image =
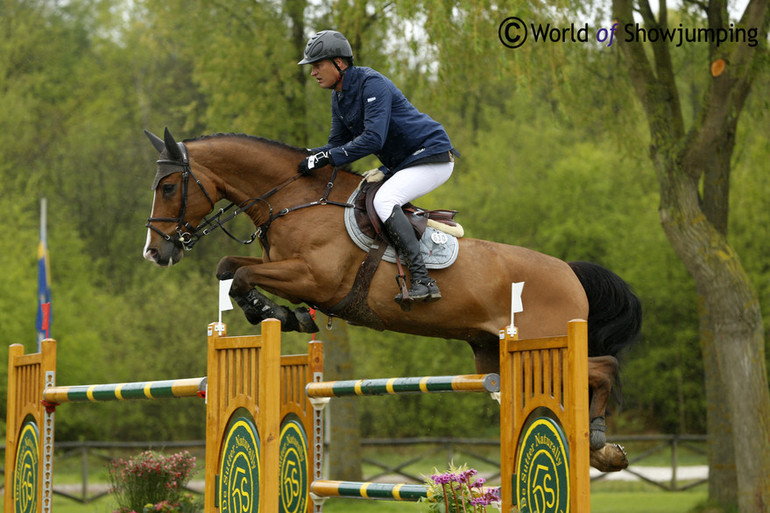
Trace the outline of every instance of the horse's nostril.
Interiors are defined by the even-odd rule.
[[[153,248],[148,248],[144,253],[144,258],[151,261],[156,262],[157,262],[158,253],[157,249]]]

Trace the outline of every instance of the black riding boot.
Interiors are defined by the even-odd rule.
[[[415,301],[436,301],[441,299],[441,294],[435,281],[429,276],[420,252],[420,245],[412,226],[400,206],[395,206],[389,218],[384,224],[387,234],[398,253],[405,258],[411,277],[411,285],[408,291],[409,297]],[[400,292],[395,298],[396,303],[401,303],[403,298]]]

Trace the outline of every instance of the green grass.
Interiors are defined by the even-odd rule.
[[[592,484],[591,507],[592,513],[616,513],[621,511],[625,513],[685,513],[706,500],[706,487],[702,486],[683,492],[664,492],[644,483],[596,483]],[[330,499],[325,504],[324,511],[328,513],[415,513],[427,511],[424,505],[413,503],[399,503],[391,501],[369,501],[354,499]],[[100,499],[90,504],[84,505],[56,496],[54,500],[53,511],[57,513],[110,513],[115,506],[109,497]]]
[[[638,482],[599,481],[592,484],[591,504],[593,513],[685,513],[706,500],[707,489],[704,485],[685,492],[665,492],[651,485]],[[432,451],[420,445],[383,450],[378,448],[364,451],[365,456],[389,465],[396,465],[426,451],[425,458],[408,466],[404,470],[416,476],[432,473],[432,462],[443,461],[448,458],[465,463],[482,472],[491,472],[495,470],[495,466],[477,459],[475,454],[494,460],[499,456],[497,448],[477,446],[469,448],[455,447],[451,455],[440,449]],[[353,499],[329,499],[324,508],[327,513],[415,513],[427,511],[423,504],[387,501],[369,501]],[[110,497],[101,498],[89,504],[83,505],[55,495],[53,510],[57,513],[111,513],[116,506]],[[78,457],[57,459],[55,484],[80,483],[82,460]],[[105,458],[91,454],[88,463],[89,483],[106,482]],[[680,465],[705,464],[705,456],[681,446],[678,456]],[[670,450],[666,448],[644,459],[643,465],[670,465]],[[640,455],[657,444],[635,442],[629,446],[629,455]],[[380,471],[374,466],[364,464],[365,473],[370,475]],[[200,471],[195,479],[201,480],[203,476]],[[198,464],[204,465],[202,453]]]

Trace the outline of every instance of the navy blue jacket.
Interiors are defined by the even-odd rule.
[[[372,154],[376,155],[384,165],[381,169],[387,174],[391,174],[421,159],[449,152],[452,148],[450,140],[442,125],[415,108],[389,79],[375,70],[365,67],[353,67],[346,69],[341,92],[333,91],[331,100],[332,116],[331,131],[327,145],[311,151],[329,151],[334,164],[339,166]]]

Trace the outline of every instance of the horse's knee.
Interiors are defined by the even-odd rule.
[[[216,270],[216,276],[218,280],[223,280],[232,279],[237,268],[234,263],[231,257],[226,256],[221,259],[218,264]]]

